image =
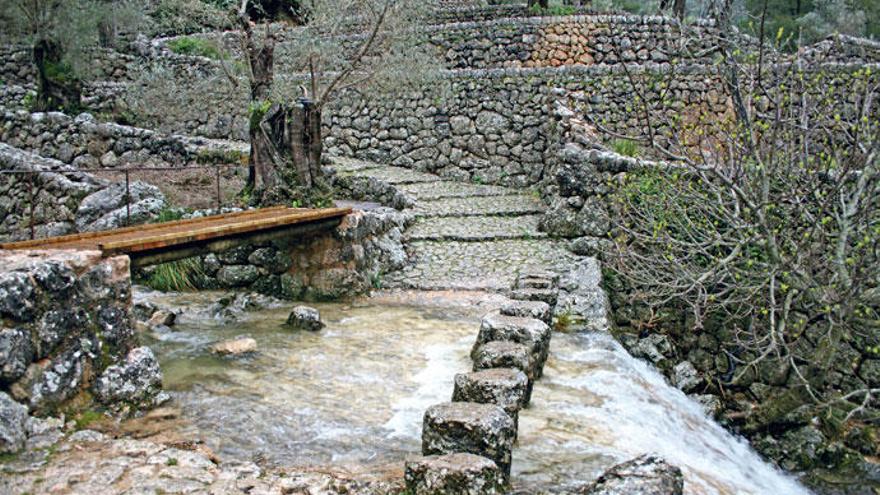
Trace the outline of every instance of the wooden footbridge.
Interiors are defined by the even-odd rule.
[[[99,250],[106,256],[126,254],[130,256],[133,266],[146,266],[212,252],[221,252],[245,243],[287,238],[291,240],[302,239],[311,234],[336,227],[352,208],[305,209],[282,207],[267,208],[168,222],[136,226],[106,231],[83,233],[20,242],[0,243],[0,250]]]

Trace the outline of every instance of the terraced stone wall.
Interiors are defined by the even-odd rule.
[[[131,209],[125,209],[125,184],[112,183],[76,169],[59,161],[37,155],[0,143],[0,171],[26,171],[34,173],[0,173],[0,241],[30,239],[31,225],[37,238],[118,227],[130,219],[132,223],[141,223],[158,214],[165,207],[165,200],[158,188],[138,181],[131,182]]]
[[[349,94],[326,112],[325,147],[330,152],[438,173],[442,175],[472,181],[525,187],[539,183],[556,162],[560,136],[554,115],[558,101],[575,92],[585,95],[591,101],[591,116],[607,128],[623,134],[642,134],[643,123],[633,108],[629,82],[620,67],[597,67],[555,69],[516,69],[493,71],[463,71],[452,74],[439,85],[423,92],[376,96],[369,99]],[[682,111],[692,107],[721,114],[727,111],[727,97],[718,92],[714,74],[699,67],[679,68],[675,78]],[[670,69],[657,65],[634,70],[637,79],[648,83]],[[659,91],[648,91],[648,98],[660,98]]]
[[[165,133],[112,123],[99,123],[91,114],[85,113],[72,117],[59,112],[33,113],[20,110],[6,112],[0,115],[0,141],[24,150],[71,165],[78,169],[110,168],[132,166],[142,167],[159,166],[163,167],[195,165],[220,160],[227,162],[237,162],[247,155],[247,149],[238,149],[232,146],[221,146],[204,139]]]
[[[115,408],[152,406],[161,390],[161,376],[157,362],[148,348],[139,348],[131,313],[131,287],[128,256],[105,258],[98,251],[8,251],[0,254],[0,394],[10,396],[34,415],[54,414],[72,408],[89,407],[94,401]],[[0,452],[14,451],[23,446],[24,427],[12,423],[4,415]]]
[[[716,54],[714,28],[708,21],[681,26],[675,19],[657,16],[602,15],[579,15],[560,17],[538,17],[462,23],[431,27],[426,30],[429,43],[436,47],[449,69],[516,67],[553,67],[565,65],[583,65],[679,61],[689,63],[709,63]],[[687,33],[688,43],[683,43],[683,33]]]

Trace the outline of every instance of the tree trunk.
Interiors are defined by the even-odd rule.
[[[254,147],[258,152],[252,154],[256,167],[257,183],[256,196],[262,206],[281,204],[309,206],[321,203],[327,191],[321,168],[322,141],[321,132],[321,112],[305,98],[301,98],[295,105],[274,104],[269,110],[259,124]]]
[[[33,62],[37,70],[37,93],[34,110],[47,111],[66,109],[73,111],[79,110],[81,99],[81,92],[80,83],[69,70],[65,70],[62,61],[63,51],[57,43],[41,40],[35,43],[32,53]]]

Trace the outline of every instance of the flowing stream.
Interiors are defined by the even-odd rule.
[[[191,426],[223,459],[248,460],[258,458],[282,466],[340,465],[365,467],[396,463],[420,451],[421,416],[429,405],[450,400],[454,374],[468,370],[471,365],[468,355],[485,308],[407,304],[378,304],[370,299],[351,304],[317,304],[327,327],[318,333],[290,331],[283,326],[292,304],[245,313],[234,323],[213,318],[208,308],[221,295],[214,293],[150,295],[158,304],[184,309],[174,331],[158,335],[152,345],[160,359],[166,385]],[[796,494],[809,492],[764,461],[744,443],[704,416],[698,405],[670,385],[654,370],[629,356],[610,336],[602,334],[574,335],[556,333],[543,379],[535,387],[531,406],[520,413],[519,441],[514,450],[513,479],[517,488],[532,489],[573,486],[590,481],[611,465],[644,453],[656,453],[684,470],[687,494]],[[249,358],[222,358],[210,354],[210,344],[245,334],[257,340],[260,352]]]

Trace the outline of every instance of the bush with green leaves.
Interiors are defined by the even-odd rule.
[[[222,55],[221,50],[214,41],[203,38],[188,36],[184,36],[168,41],[167,46],[172,52],[183,55],[198,56],[213,59],[220,59]]]

